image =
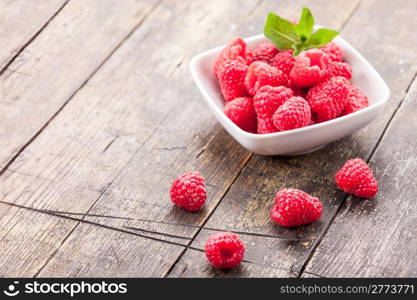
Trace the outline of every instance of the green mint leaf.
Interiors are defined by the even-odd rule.
[[[314,18],[311,13],[311,11],[307,8],[303,8],[301,17],[299,21],[295,26],[295,30],[297,34],[302,42],[306,42],[310,37],[313,30],[314,24]]]
[[[325,45],[329,43],[335,37],[340,33],[337,31],[325,28],[320,28],[313,34],[312,34],[310,38],[304,46],[305,50],[313,48],[317,48]]]
[[[264,27],[264,35],[273,42],[275,46],[281,50],[286,50],[292,48],[294,44],[300,43],[299,37],[295,30],[295,25],[287,20],[282,18],[277,15],[273,13],[269,13]]]
[[[340,33],[337,31],[325,28],[321,28],[313,33],[314,23],[314,18],[311,12],[308,8],[303,8],[300,20],[296,25],[287,20],[273,13],[269,13],[266,20],[264,28],[264,35],[273,42],[274,45],[281,50],[293,49],[295,57],[296,56],[303,51],[313,48],[318,48],[327,44],[336,36]]]

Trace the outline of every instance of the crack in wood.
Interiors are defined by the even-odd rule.
[[[106,152],[116,140],[117,138],[118,140],[118,136],[117,136],[113,138],[105,147],[102,152],[102,154]]]
[[[21,154],[49,125],[63,110],[79,91],[84,88],[91,79],[102,67],[114,53],[118,50],[149,17],[164,0],[160,0],[153,5],[149,10],[141,19],[116,46],[103,60],[91,74],[87,78],[71,95],[48,120],[16,153],[5,165],[0,171],[0,177],[2,176]],[[0,77],[4,72],[22,52],[39,34],[49,23],[65,6],[68,2],[67,0],[61,8],[42,28],[15,56],[0,72]],[[35,277],[41,272],[57,252],[63,244],[81,222],[86,220],[72,218],[75,220],[79,221],[64,239],[61,243],[46,261],[44,265],[36,272]],[[93,208],[96,203],[107,190],[110,185],[108,185],[100,195],[93,203],[87,211],[88,212]],[[136,234],[137,235],[157,240],[163,242],[169,242],[161,239],[153,238],[142,235]],[[8,202],[0,201],[0,203],[6,203]],[[99,226],[103,226],[105,225],[97,224]],[[120,171],[115,178],[120,174]],[[30,209],[29,208],[21,206],[24,208]],[[182,246],[182,244],[177,244]]]
[[[160,242],[166,243],[178,246],[185,247],[185,245],[180,243],[175,242],[158,238],[145,235],[141,234],[115,227],[86,220],[82,218],[76,218],[62,215],[51,212],[44,210],[25,206],[0,200],[0,203],[11,206],[39,213],[47,214],[53,216],[77,222],[78,223],[74,226],[74,230],[78,224],[83,223],[103,228],[117,231],[137,236],[144,238],[146,238]],[[59,250],[59,248],[56,249]]]

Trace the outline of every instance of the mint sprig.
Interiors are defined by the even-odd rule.
[[[304,51],[313,48],[318,48],[327,44],[340,33],[337,31],[325,28],[321,28],[314,32],[313,31],[314,24],[315,24],[313,16],[308,8],[303,8],[300,20],[296,25],[287,20],[273,13],[268,14],[264,27],[264,35],[273,42],[276,47],[282,50],[293,49],[295,56]]]

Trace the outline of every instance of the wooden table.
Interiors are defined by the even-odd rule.
[[[401,277],[417,277],[417,204],[415,193],[417,189],[417,80],[416,1],[366,0],[267,1],[93,0],[16,0],[2,2],[0,24],[0,139],[1,188],[0,219],[0,276],[43,277],[47,276],[186,277]],[[312,9],[318,23],[341,31],[342,36],[367,57],[388,83],[392,94],[384,113],[368,127],[315,153],[293,157],[263,157],[247,152],[227,134],[208,111],[188,72],[188,62],[193,55],[226,42],[233,36],[250,36],[261,32],[266,14],[271,11],[293,18],[297,17],[302,7],[307,5]],[[267,214],[275,192],[284,187],[300,188],[320,198],[324,205],[324,213],[319,222],[296,229],[285,229],[274,225]],[[376,199],[364,200],[348,196],[336,188],[332,178],[346,159],[360,157],[370,163],[380,183],[380,191]],[[241,266],[228,272],[215,270],[207,264],[202,248],[208,235],[220,229],[239,232],[247,247],[246,260]],[[209,198],[204,209],[196,213],[188,213],[171,205],[168,193],[171,181],[178,175],[189,170],[199,170],[206,178]]]

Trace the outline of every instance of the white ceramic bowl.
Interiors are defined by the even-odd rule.
[[[366,59],[347,42],[339,36],[332,40],[345,51],[345,60],[353,67],[353,75],[352,82],[362,90],[369,98],[370,106],[357,112],[325,122],[302,128],[269,134],[254,134],[243,131],[223,113],[224,101],[217,81],[213,75],[213,64],[216,57],[225,46],[218,47],[204,52],[192,58],[190,68],[193,78],[209,107],[218,120],[233,138],[248,150],[261,155],[291,155],[307,153],[317,150],[329,143],[351,134],[371,122],[379,113],[389,98],[390,92],[386,83]],[[251,48],[267,40],[263,35],[257,35],[244,40]]]

